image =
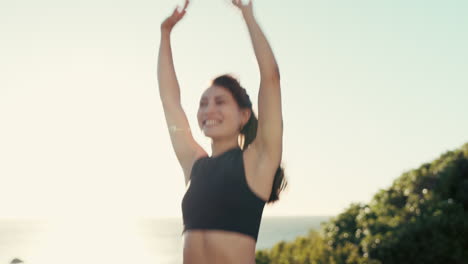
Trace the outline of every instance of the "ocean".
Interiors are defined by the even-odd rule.
[[[125,263],[152,264],[182,264],[182,252],[183,242],[181,234],[182,230],[182,220],[178,218],[167,218],[165,219],[143,219],[139,220],[105,219],[44,220],[14,220],[0,219],[0,264],[9,264],[15,257],[21,260],[26,264],[100,264],[104,263],[121,264]],[[321,216],[304,216],[302,217],[263,217],[262,220],[256,249],[267,249],[281,241],[292,241],[298,236],[307,234],[310,229],[320,229],[320,223],[329,219],[329,217]]]

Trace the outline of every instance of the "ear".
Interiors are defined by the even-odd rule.
[[[242,116],[243,126],[245,126],[245,125],[248,121],[249,120],[252,113],[253,112],[249,109],[243,109],[242,112]]]

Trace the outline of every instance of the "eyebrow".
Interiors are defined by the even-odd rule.
[[[215,96],[215,99],[225,98],[227,96],[223,95],[217,95],[219,96]],[[208,98],[206,96],[202,96],[201,100]]]

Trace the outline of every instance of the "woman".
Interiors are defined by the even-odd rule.
[[[204,134],[211,139],[212,157],[194,140],[180,100],[180,91],[173,64],[170,40],[172,29],[184,16],[189,2],[186,0],[183,10],[176,9],[161,25],[161,39],[158,63],[158,79],[160,94],[173,148],[184,173],[186,186],[190,183],[182,202],[182,207],[184,226],[184,247],[183,254],[184,264],[207,264],[230,263],[255,264],[255,248],[264,205],[279,200],[279,193],[287,186],[281,166],[283,125],[282,120],[279,70],[271,49],[253,14],[252,1],[245,5],[239,0],[232,0],[233,4],[240,10],[248,28],[258,63],[261,76],[258,107],[258,121],[255,116],[249,97],[236,79],[228,75],[223,75],[214,79],[211,86],[203,92],[197,116],[198,123]],[[239,136],[242,140],[239,146]]]

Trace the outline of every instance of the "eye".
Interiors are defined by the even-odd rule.
[[[218,101],[217,104],[223,104],[225,102],[223,101]]]

